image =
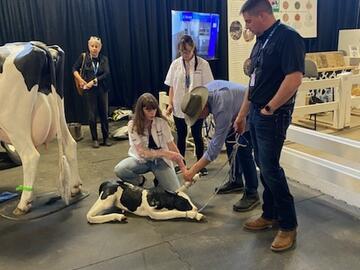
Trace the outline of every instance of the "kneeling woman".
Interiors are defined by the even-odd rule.
[[[172,161],[176,163],[183,171],[185,168],[182,157],[175,143],[169,126],[166,119],[163,116],[156,99],[151,93],[145,93],[139,97],[136,104],[134,118],[128,123],[130,149],[128,153],[129,157],[123,160],[116,165],[114,171],[119,178],[135,185],[139,185],[143,184],[144,178],[142,174],[146,173],[150,171],[154,174],[160,186],[167,190],[174,191],[180,187],[179,181],[175,173],[173,166]]]

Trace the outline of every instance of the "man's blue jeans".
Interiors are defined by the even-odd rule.
[[[237,183],[241,185],[243,184],[242,175],[244,176],[245,184],[245,191],[246,195],[251,196],[257,194],[258,181],[255,163],[252,153],[253,148],[250,134],[249,130],[242,135],[237,138],[238,148],[234,150],[234,147],[236,138],[234,129],[232,128],[229,133],[225,143],[228,157],[230,161],[230,159],[233,151],[237,151],[235,154],[235,158],[230,164],[231,168],[229,174],[230,174],[229,181]]]
[[[260,177],[264,187],[263,200],[263,212],[262,217],[268,220],[277,219],[282,230],[294,230],[297,226],[297,221],[293,196],[290,193],[284,171],[279,162],[281,152],[286,136],[286,132],[290,124],[294,105],[285,105],[276,110],[273,115],[264,115],[260,113],[261,108],[251,103],[249,119],[249,126],[254,149],[255,160],[260,170]]]

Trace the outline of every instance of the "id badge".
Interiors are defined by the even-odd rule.
[[[254,87],[255,85],[255,80],[256,74],[255,76],[255,71],[251,74],[250,81],[250,85],[248,86]]]

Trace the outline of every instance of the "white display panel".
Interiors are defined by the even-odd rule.
[[[356,57],[360,57],[359,53],[360,41],[360,29],[348,29],[344,30],[339,30],[338,49],[338,50],[342,50],[345,51],[347,56]]]

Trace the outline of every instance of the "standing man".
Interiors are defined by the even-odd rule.
[[[285,251],[294,245],[296,238],[297,221],[293,197],[290,193],[284,171],[280,166],[279,160],[288,127],[291,121],[291,117],[294,107],[296,92],[302,81],[302,76],[304,72],[304,59],[305,51],[302,37],[293,29],[276,20],[273,14],[271,5],[268,0],[247,0],[242,7],[241,11],[247,27],[258,37],[250,56],[251,63],[250,70],[251,76],[249,84],[249,89],[234,124],[234,128],[241,134],[245,131],[246,119],[249,111],[249,127],[254,148],[255,159],[260,170],[260,176],[264,187],[262,213],[260,217],[245,222],[244,228],[253,231],[258,231],[271,227],[275,222],[279,224],[279,230],[271,246],[272,251]]]
[[[213,137],[210,141],[207,149],[203,156],[188,170],[183,173],[185,181],[191,181],[195,174],[199,172],[212,161],[216,159],[225,142],[228,156],[230,159],[235,143],[235,132],[233,128],[233,124],[239,109],[243,101],[246,90],[245,86],[227,81],[217,80],[206,84],[206,87],[198,87],[185,94],[180,107],[185,115],[185,122],[190,126],[199,119],[205,118],[209,113],[213,114],[215,125],[215,131]],[[251,210],[261,203],[257,192],[258,182],[255,164],[252,154],[252,147],[250,133],[247,131],[238,138],[239,144],[230,170],[228,183],[236,183],[231,185],[234,189],[235,185],[239,189],[244,190],[242,175],[244,176],[245,182],[245,190],[243,196],[233,207],[233,211],[243,212]]]

